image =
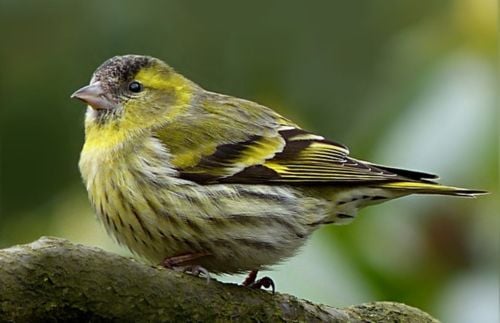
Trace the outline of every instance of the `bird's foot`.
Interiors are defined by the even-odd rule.
[[[208,284],[210,280],[210,275],[207,269],[199,265],[188,264],[199,258],[210,255],[206,252],[201,252],[199,253],[194,253],[184,254],[176,256],[166,258],[161,264],[166,268],[184,272],[185,273],[189,273],[197,277],[203,274],[206,278]]]
[[[199,277],[201,273],[202,274],[206,277],[207,284],[209,283],[211,278],[210,275],[209,271],[203,267],[198,265],[193,265],[191,266],[187,266],[183,268],[182,267],[182,272],[187,273],[189,273],[194,276]]]
[[[250,288],[259,289],[263,287],[264,288],[271,288],[272,293],[274,294],[275,292],[275,285],[273,281],[270,277],[266,276],[257,280],[253,283],[249,285]]]
[[[250,272],[246,279],[243,281],[242,285],[245,286],[256,289],[265,288],[271,288],[273,295],[275,292],[275,285],[272,279],[271,278],[266,276],[262,278],[256,280],[258,271],[256,270],[255,270]]]

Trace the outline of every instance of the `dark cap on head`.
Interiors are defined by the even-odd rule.
[[[130,81],[134,78],[138,71],[145,67],[149,67],[159,60],[150,56],[132,55],[125,55],[123,56],[116,56],[105,61],[102,65],[98,67],[94,74],[93,81],[117,81],[121,83]]]

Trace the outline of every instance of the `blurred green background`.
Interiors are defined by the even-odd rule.
[[[268,1],[237,2],[233,1],[27,1],[0,0],[0,25],[3,35],[0,56],[1,156],[0,247],[32,241],[42,235],[53,235],[127,254],[110,239],[96,221],[81,184],[77,164],[83,140],[84,105],[68,98],[71,93],[88,82],[94,69],[107,58],[119,54],[135,53],[157,56],[207,89],[253,100],[275,108],[303,126],[349,146],[353,156],[381,163],[438,173],[446,184],[485,189],[493,193],[473,200],[445,197],[410,197],[363,210],[357,220],[349,226],[325,228],[316,233],[299,255],[270,272],[279,291],[335,306],[378,300],[400,301],[419,307],[447,322],[496,322],[498,318],[498,233],[499,215],[498,166],[497,37],[497,4],[494,0],[348,1],[318,1],[314,2]],[[241,277],[222,277],[227,281],[239,281]]]

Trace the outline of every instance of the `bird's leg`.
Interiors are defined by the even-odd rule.
[[[271,278],[266,276],[260,279],[256,279],[258,271],[257,270],[253,270],[248,274],[247,278],[243,281],[242,285],[245,286],[256,289],[259,289],[263,287],[266,288],[271,288],[274,295],[275,291],[275,285],[272,279]]]
[[[204,257],[211,254],[207,252],[200,252],[198,253],[189,253],[171,257],[166,258],[161,264],[166,268],[177,270],[181,270],[184,272],[189,272],[195,276],[199,276],[202,272],[207,278],[207,284],[210,280],[210,276],[208,270],[199,265],[187,264],[199,258]]]
[[[188,253],[180,255],[165,258],[162,263],[162,265],[166,268],[173,269],[174,267],[178,267],[197,259],[203,257],[210,255],[210,253],[206,252],[199,252],[197,253]]]
[[[246,279],[242,282],[242,286],[249,286],[254,283],[255,283],[258,271],[257,270],[253,270],[247,275]]]

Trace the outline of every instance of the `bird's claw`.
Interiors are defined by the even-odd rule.
[[[194,276],[199,277],[201,273],[202,274],[206,277],[207,284],[209,283],[211,278],[208,270],[201,266],[197,265],[193,265],[191,266],[187,266],[183,268],[182,267],[182,272],[187,273],[189,273]]]
[[[266,276],[260,279],[256,279],[258,271],[254,270],[249,273],[249,274],[245,280],[243,281],[242,285],[245,286],[255,289],[259,289],[263,287],[266,288],[272,288],[272,292],[274,295],[275,291],[275,285],[272,279],[271,278]]]
[[[275,285],[273,281],[270,277],[265,276],[265,277],[259,279],[254,282],[247,287],[249,287],[254,289],[267,288],[265,289],[271,288],[273,295],[275,292]]]

